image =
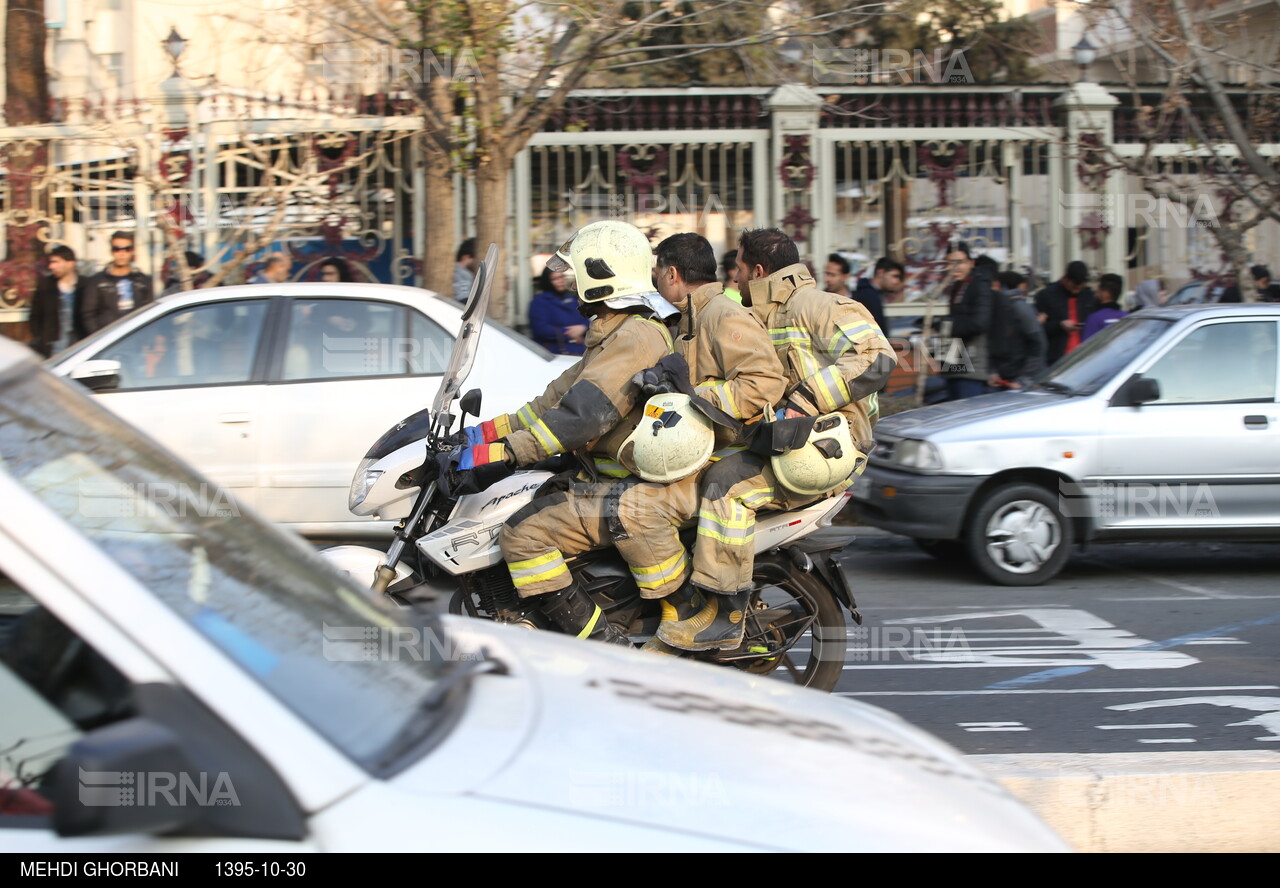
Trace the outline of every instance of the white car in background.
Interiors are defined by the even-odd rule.
[[[0,339],[0,713],[0,853],[163,854],[195,852],[289,856],[183,861],[214,876],[315,876],[324,864],[301,856],[315,851],[579,852],[798,851],[1070,851],[1067,845],[1027,808],[948,746],[884,710],[766,678],[614,646],[412,608],[382,610],[301,540],[265,522],[250,509],[225,516],[188,467],[77,389],[43,371],[26,349]],[[178,508],[170,494],[177,489],[191,494]]]
[[[173,294],[130,314],[48,361],[55,375],[76,379],[93,389],[101,403],[175,452],[207,477],[270,520],[310,537],[387,536],[391,523],[351,515],[347,495],[356,466],[369,446],[390,427],[433,401],[461,323],[461,306],[424,289],[390,285],[343,283],[286,283],[224,287]],[[486,414],[513,412],[541,391],[576,358],[556,356],[503,326],[487,320],[469,385],[484,389]]]

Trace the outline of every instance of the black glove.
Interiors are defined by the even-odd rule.
[[[662,371],[658,368],[653,367],[641,371],[633,376],[632,380],[641,390],[646,398],[658,394],[670,393],[669,387],[664,383]]]
[[[451,495],[459,495],[481,491],[513,474],[516,470],[514,457],[503,440],[492,444],[456,448],[450,452],[450,464],[452,468],[447,486]]]

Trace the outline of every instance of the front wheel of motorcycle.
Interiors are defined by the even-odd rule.
[[[758,560],[753,578],[757,589],[754,595],[743,646],[735,651],[722,653],[721,662],[753,674],[762,674],[821,691],[832,691],[842,675],[847,647],[846,624],[841,606],[818,574]],[[742,657],[756,651],[757,657]]]

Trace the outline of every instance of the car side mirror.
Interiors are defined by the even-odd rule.
[[[89,360],[75,368],[69,376],[92,391],[104,391],[117,388],[120,384],[121,364],[118,360]]]
[[[198,821],[201,808],[188,797],[199,778],[182,748],[180,738],[168,728],[147,718],[132,718],[92,731],[77,741],[54,767],[50,797],[53,807],[53,825],[58,835],[69,836],[166,833]]]
[[[464,414],[479,417],[482,401],[481,391],[478,389],[471,389],[463,395],[460,401],[460,407]]]
[[[1142,374],[1135,374],[1123,383],[1116,391],[1111,400],[1111,406],[1140,406],[1147,403],[1159,400],[1161,395],[1158,379],[1144,377]]]

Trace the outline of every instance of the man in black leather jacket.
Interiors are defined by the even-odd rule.
[[[92,333],[137,308],[154,301],[154,289],[150,277],[134,269],[133,263],[135,254],[134,235],[127,231],[116,231],[111,237],[112,261],[104,270],[90,278],[86,284],[83,307],[85,334]]]

